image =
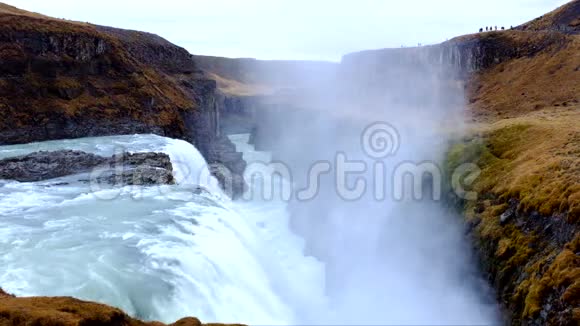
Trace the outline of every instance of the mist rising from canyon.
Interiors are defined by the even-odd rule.
[[[268,143],[276,159],[289,168],[294,186],[294,195],[289,205],[292,230],[306,239],[306,253],[324,262],[326,267],[326,293],[329,299],[330,311],[309,313],[305,322],[317,323],[366,324],[492,324],[497,322],[496,310],[479,275],[458,218],[444,208],[445,191],[442,184],[435,184],[437,178],[415,173],[411,168],[427,164],[438,169],[440,176],[444,178],[444,155],[448,148],[451,135],[460,133],[465,119],[463,85],[456,67],[429,56],[430,50],[418,48],[358,53],[346,56],[341,64],[324,76],[311,76],[296,69],[293,79],[302,81],[301,87],[281,89],[270,98],[271,109],[257,129],[263,143]],[[300,198],[317,178],[315,196]],[[263,78],[274,79],[281,72],[273,69]]]

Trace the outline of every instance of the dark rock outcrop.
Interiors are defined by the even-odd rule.
[[[511,325],[574,325],[579,319],[577,280],[579,275],[576,267],[580,262],[577,256],[580,245],[580,240],[577,236],[579,229],[577,225],[568,222],[565,214],[542,215],[537,212],[525,213],[513,209],[518,203],[514,200],[507,204],[511,219],[501,222],[501,213],[490,213],[494,205],[503,206],[503,201],[498,198],[480,200],[476,205],[487,206],[480,213],[476,213],[466,224],[466,235],[472,242],[480,260],[482,270],[495,290],[499,301],[504,305],[507,319]],[[456,207],[464,214],[473,209],[468,206],[461,205]],[[488,230],[491,228],[498,228],[493,233]],[[490,222],[489,219],[496,219],[498,223]]]
[[[173,168],[169,157],[163,153],[125,153],[108,158],[80,151],[61,150],[51,152],[45,151],[37,152],[26,155],[0,160],[0,179],[28,182],[42,181],[82,173],[95,172],[96,181],[119,186],[130,185],[174,184],[174,179],[172,174]]]
[[[92,154],[79,151],[64,150],[51,152],[45,151],[32,153],[28,155],[16,157],[0,160],[0,179],[10,180],[14,180],[22,182],[32,182],[46,180],[89,171],[94,168],[107,162],[106,158]]]
[[[239,96],[223,95],[220,99],[219,113],[220,117],[220,129],[223,134],[233,134],[250,133],[256,124],[256,115],[265,109],[261,102],[262,96]]]
[[[174,184],[173,169],[169,156],[163,153],[123,153],[122,155],[110,157],[108,164],[109,169],[101,170],[106,176],[101,175],[99,181],[105,181],[110,184],[117,185],[149,185]]]

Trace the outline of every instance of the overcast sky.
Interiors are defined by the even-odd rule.
[[[90,1],[68,0],[4,0],[10,5],[56,17],[155,33],[187,49],[192,53],[233,57],[253,57],[261,59],[310,59],[339,60],[342,55],[350,52],[367,49],[437,43],[458,35],[476,32],[481,27],[488,25],[506,26],[517,25],[541,15],[567,2],[566,0],[333,0],[167,0],[158,1],[108,0]]]

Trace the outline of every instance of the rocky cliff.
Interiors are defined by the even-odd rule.
[[[373,75],[387,67],[386,63],[394,62],[404,64],[439,66],[445,71],[451,71],[457,73],[459,77],[466,78],[472,77],[472,74],[510,60],[521,58],[532,57],[546,50],[560,50],[573,40],[580,31],[580,1],[572,1],[567,4],[543,16],[509,30],[485,32],[457,37],[440,44],[409,48],[369,50],[348,54],[343,57],[342,64],[342,69],[365,76]]]
[[[216,82],[206,77],[186,50],[170,43],[157,35],[56,19],[23,11],[6,5],[0,5],[0,144],[12,144],[46,140],[118,134],[151,133],[186,140],[195,144],[210,163],[224,165],[236,175],[243,173],[244,166],[241,156],[227,138],[221,135],[219,124],[219,102]]]
[[[438,67],[441,72],[450,74],[449,78],[468,79],[472,74],[501,63],[518,58],[531,57],[548,48],[556,48],[565,47],[571,38],[564,34],[545,31],[530,32],[511,30],[509,31],[496,31],[462,36],[440,44],[413,48],[385,49],[360,52],[344,55],[341,66],[343,73],[364,79],[371,75],[389,74],[394,72],[385,70],[390,66],[386,63],[395,63],[403,65],[413,65],[419,67]]]
[[[241,58],[235,59],[229,58],[195,55],[194,59],[198,64],[201,69],[215,74],[229,80],[234,80],[247,85],[262,85],[272,89],[281,88],[309,87],[327,82],[335,76],[337,63],[322,61],[302,61],[280,60],[259,60],[248,58]]]

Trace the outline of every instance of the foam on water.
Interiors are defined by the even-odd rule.
[[[0,159],[41,150],[74,149],[108,156],[123,150],[134,152],[162,151],[170,155],[179,185],[140,187],[133,186],[95,191],[73,176],[36,183],[0,182],[0,285],[7,291],[19,295],[67,295],[114,305],[139,318],[169,322],[187,316],[197,316],[205,321],[242,322],[257,324],[290,324],[310,321],[308,313],[316,305],[325,305],[323,266],[316,260],[302,256],[303,242],[289,231],[284,202],[254,202],[234,203],[223,198],[215,179],[199,177],[209,175],[202,156],[191,144],[181,141],[152,135],[136,135],[77,139],[0,147]],[[192,187],[199,184],[210,191],[194,194]],[[247,155],[259,155],[246,146]]]

